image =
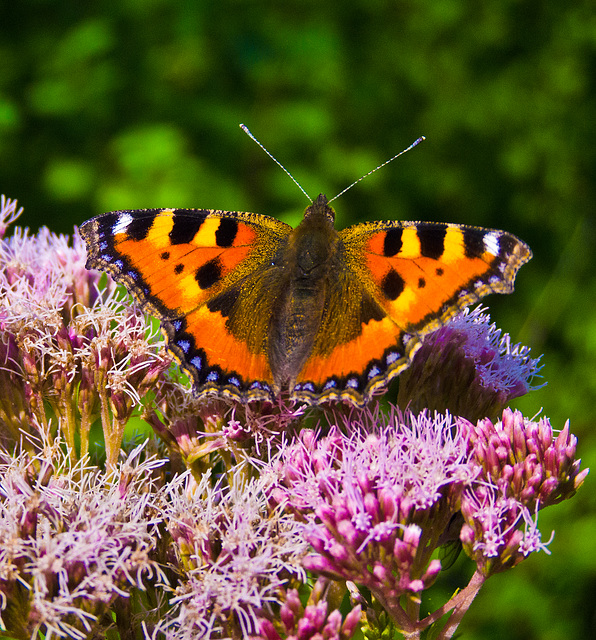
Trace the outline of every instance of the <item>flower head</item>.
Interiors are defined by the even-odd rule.
[[[304,564],[311,571],[337,579],[351,580],[367,587],[377,596],[396,603],[403,593],[419,593],[433,582],[440,570],[440,561],[429,559],[459,502],[461,491],[477,476],[478,468],[470,462],[466,442],[450,415],[407,414],[403,416],[395,410],[382,426],[375,424],[383,417],[368,411],[350,422],[350,435],[345,435],[335,428],[326,436],[307,430],[302,431],[298,441],[285,447],[280,458],[278,473],[281,481],[272,493],[274,500],[291,508],[305,520],[304,532],[315,552],[306,558]]]
[[[482,468],[481,478],[495,485],[508,497],[512,497],[522,502],[532,511],[557,503],[572,496],[583,482],[589,470],[580,470],[581,460],[576,458],[577,438],[569,431],[569,421],[557,435],[546,417],[536,421],[524,418],[521,412],[505,408],[501,420],[494,423],[487,418],[474,425],[464,422],[462,427],[469,433],[470,443],[474,459]]]
[[[224,460],[228,467],[248,460],[256,464],[267,452],[273,441],[304,415],[304,406],[290,407],[280,400],[278,404],[263,403],[259,406],[235,404],[227,400],[216,398],[197,398],[192,389],[182,384],[172,376],[162,376],[156,386],[156,397],[154,402],[144,410],[143,415],[154,431],[165,443],[172,455],[181,459],[185,466],[191,470],[197,479],[217,460]]]
[[[36,637],[40,631],[47,637],[85,637],[104,612],[135,589],[144,590],[156,577],[166,580],[162,570],[152,557],[156,542],[156,521],[147,515],[151,510],[151,472],[163,463],[150,457],[142,462],[142,446],[133,451],[115,473],[109,476],[82,464],[69,468],[64,455],[48,458],[42,452],[33,458],[26,452],[14,458],[6,454],[0,455],[0,585],[0,623],[16,637]],[[121,481],[124,471],[128,477],[125,485]],[[36,466],[40,469],[36,476],[31,472]]]
[[[247,483],[242,480],[242,474],[236,474],[231,486],[226,488],[218,483],[214,488],[207,473],[198,485],[187,472],[169,486],[162,513],[173,539],[180,581],[172,601],[172,614],[161,624],[171,638],[193,638],[212,633],[231,633],[234,629],[244,637],[256,632],[260,611],[278,600],[278,591],[290,576],[305,580],[300,561],[305,551],[305,541],[300,538],[294,518],[278,509],[271,510],[265,490],[268,480],[258,479]]]
[[[460,533],[465,552],[475,560],[480,571],[486,576],[515,566],[531,552],[545,548],[535,521],[538,510],[571,497],[583,482],[589,470],[580,470],[580,460],[575,458],[576,438],[570,434],[568,422],[559,434],[555,435],[548,419],[544,418],[536,422],[524,418],[520,412],[504,409],[502,420],[493,424],[487,417],[474,425],[462,420],[462,428],[468,435],[473,459],[481,470],[476,483],[464,491],[461,502],[461,512],[465,522]]]
[[[251,637],[251,640],[317,640],[325,638],[331,640],[347,640],[354,635],[361,616],[361,605],[354,606],[344,618],[338,609],[329,611],[328,602],[322,598],[325,582],[320,577],[312,592],[311,597],[306,606],[302,605],[297,589],[280,589],[279,597],[282,603],[275,615],[260,618],[258,626],[258,633]]]
[[[471,311],[467,308],[447,324],[425,338],[410,367],[400,377],[398,405],[415,410],[427,409],[450,412],[473,420],[495,415],[513,399],[523,395],[533,388],[532,381],[538,374],[541,368],[539,360],[531,357],[529,348],[518,344],[512,345],[509,335],[496,328],[481,306]]]
[[[164,339],[158,339],[156,329],[135,305],[125,306],[112,281],[108,278],[105,290],[100,291],[97,284],[102,274],[85,269],[86,253],[84,245],[76,230],[72,240],[43,228],[36,234],[17,228],[12,235],[0,238],[0,326],[3,336],[0,352],[0,435],[6,443],[18,441],[22,431],[29,432],[32,425],[48,425],[47,406],[52,410],[74,458],[76,454],[75,433],[79,429],[82,457],[87,453],[89,429],[95,413],[100,410],[110,466],[116,461],[125,425],[133,410],[171,362],[165,351]],[[0,220],[11,221],[16,217],[16,204],[3,202]]]

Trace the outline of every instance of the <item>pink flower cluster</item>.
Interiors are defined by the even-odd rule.
[[[348,640],[355,634],[361,615],[361,606],[357,605],[343,618],[339,610],[335,609],[330,612],[327,601],[321,599],[303,606],[296,588],[282,591],[281,596],[282,603],[279,614],[280,624],[280,633],[268,618],[261,619],[259,623],[259,635],[251,636],[250,640],[324,640]],[[313,590],[315,596],[312,600],[323,595],[324,582],[320,578]]]
[[[96,638],[117,628],[120,636],[175,640],[245,637],[255,640],[347,640],[361,631],[368,637],[394,637],[398,631],[413,640],[427,633],[438,640],[449,640],[487,577],[515,566],[534,551],[548,551],[537,524],[539,510],[571,497],[585,480],[569,425],[556,434],[547,418],[528,420],[505,405],[531,389],[541,366],[525,346],[513,345],[480,309],[464,312],[425,339],[410,368],[400,376],[398,406],[384,416],[375,400],[362,410],[320,407],[321,426],[308,430],[308,409],[264,402],[237,407],[224,400],[197,401],[185,380],[170,369],[171,359],[154,323],[115,289],[113,281],[85,268],[86,252],[76,231],[72,241],[42,228],[36,236],[18,228],[9,238],[5,230],[21,213],[13,200],[0,200],[0,586],[0,636]],[[422,596],[446,570],[435,552],[446,543],[459,543],[477,568],[468,585],[428,616],[421,615]],[[158,460],[126,444],[125,430],[136,416],[142,417],[158,438],[145,447],[169,452],[169,460]],[[93,422],[101,422],[106,450],[105,470],[89,465]]]
[[[463,421],[462,427],[468,438],[474,462],[480,465],[481,471],[476,483],[462,494],[461,510],[465,522],[461,532],[461,539],[467,554],[476,561],[479,570],[486,576],[513,567],[534,550],[545,549],[534,517],[540,509],[571,497],[583,482],[589,470],[580,470],[580,460],[575,457],[577,440],[569,431],[568,422],[556,436],[547,418],[543,418],[536,422],[525,419],[520,412],[505,409],[501,421],[494,423],[487,418],[474,425]]]
[[[156,330],[138,307],[125,305],[111,282],[103,292],[97,287],[101,273],[85,270],[86,252],[79,234],[75,233],[71,246],[68,238],[43,228],[34,236],[27,230],[17,229],[11,237],[0,238],[0,362],[0,417],[2,421],[1,437],[7,442],[18,442],[22,431],[45,431],[50,423],[48,404],[73,456],[77,450],[75,434],[80,435],[80,456],[87,454],[89,430],[95,413],[101,413],[109,465],[116,462],[126,423],[145,394],[153,388],[171,362],[162,340],[156,340]],[[14,201],[3,199],[0,214],[0,230],[16,217]]]
[[[422,628],[403,607],[402,596],[415,599],[437,579],[442,563],[431,555],[446,539],[453,539],[453,522],[464,521],[459,535],[465,552],[476,562],[479,574],[477,589],[487,576],[518,564],[532,551],[545,550],[535,519],[538,509],[571,496],[587,476],[575,458],[575,440],[566,427],[557,437],[546,419],[536,423],[524,420],[520,413],[504,410],[502,421],[481,420],[475,425],[462,418],[456,419],[447,414],[401,414],[395,411],[385,423],[380,415],[364,411],[357,420],[346,419],[347,433],[334,426],[327,435],[306,429],[284,448],[275,467],[279,480],[270,492],[273,502],[291,510],[303,523],[304,534],[314,551],[302,562],[310,572],[338,580],[349,580],[370,590],[404,633]]]

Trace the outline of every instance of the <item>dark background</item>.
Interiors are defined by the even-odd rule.
[[[288,167],[312,197],[323,191],[329,197],[424,134],[428,141],[363,182],[335,203],[340,227],[360,220],[405,219],[458,222],[505,229],[528,241],[536,256],[520,273],[514,295],[489,299],[492,317],[502,329],[543,355],[545,386],[517,403],[529,418],[542,410],[559,429],[569,417],[585,464],[595,466],[594,408],[596,397],[596,282],[595,273],[596,21],[592,2],[519,0],[352,0],[218,1],[114,0],[71,2],[20,0],[0,7],[0,191],[26,207],[20,224],[71,234],[73,225],[106,210],[165,206],[233,209],[266,213],[296,224],[308,202],[293,184],[237,127],[244,121],[276,157]],[[547,640],[593,637],[596,620],[596,523],[592,477],[574,500],[539,514],[545,540],[556,529],[550,555],[536,554],[512,572],[490,579],[461,626],[465,638]]]

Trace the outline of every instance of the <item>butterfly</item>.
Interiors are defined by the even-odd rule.
[[[310,405],[342,400],[361,407],[409,365],[425,335],[440,327],[465,307],[492,293],[512,293],[517,270],[532,257],[530,248],[512,234],[502,231],[448,223],[384,221],[360,223],[337,232],[334,227],[335,213],[322,193],[309,206],[296,229],[274,218],[252,213],[197,209],[157,209],[113,211],[84,222],[80,230],[88,249],[87,268],[106,271],[129,290],[147,312],[159,318],[168,346],[200,396],[218,396],[242,402],[261,400],[273,401],[281,395]]]

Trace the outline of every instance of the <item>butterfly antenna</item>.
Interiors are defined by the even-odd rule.
[[[240,128],[267,154],[290,178],[294,182],[308,199],[310,203],[313,200],[299,183],[285,167],[278,161],[250,131],[246,125],[240,124]]]
[[[361,177],[348,186],[335,196],[328,201],[329,204],[334,200],[338,198],[361,181],[372,174],[388,164],[400,156],[412,149],[420,143],[425,140],[425,136],[421,136],[405,149],[400,152],[384,162]]]

